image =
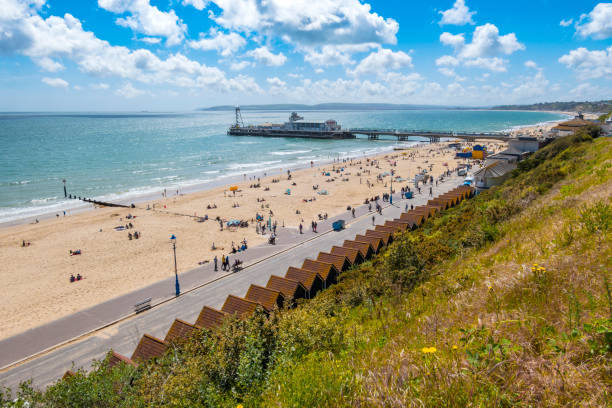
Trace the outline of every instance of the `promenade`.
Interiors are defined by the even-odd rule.
[[[397,217],[405,210],[405,204],[417,206],[425,204],[430,197],[427,188],[422,188],[423,193],[410,200],[401,200],[398,194],[394,195],[394,205],[385,204],[382,215],[370,213],[365,205],[357,207],[355,219],[347,212],[319,223],[318,233],[311,233],[308,223],[301,235],[294,229],[279,229],[277,245],[264,244],[249,249],[243,254],[230,255],[231,262],[238,257],[247,267],[238,273],[214,272],[212,265],[205,265],[180,275],[182,294],[179,298],[174,298],[174,277],[170,271],[167,279],[136,291],[4,340],[0,342],[0,385],[7,387],[16,388],[21,381],[32,379],[34,387],[44,387],[57,380],[67,370],[81,367],[89,368],[93,359],[102,359],[110,348],[127,356],[131,355],[142,335],[146,333],[162,338],[176,317],[193,323],[204,305],[220,309],[228,294],[243,296],[251,284],[265,285],[271,274],[283,276],[289,266],[299,267],[306,258],[314,259],[319,252],[328,250],[334,245],[341,245],[345,239],[352,239],[372,226],[372,215],[375,215],[376,225]],[[454,176],[433,187],[433,197],[442,194],[461,184],[464,179]],[[134,304],[148,297],[152,298],[153,309],[137,315],[132,312]],[[346,229],[338,232],[331,231],[331,223],[339,218],[347,221]]]

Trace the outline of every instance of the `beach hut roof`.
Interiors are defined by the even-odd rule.
[[[346,255],[337,255],[329,253],[321,252],[318,255],[317,259],[324,262],[333,263],[339,271],[345,271],[351,267],[351,262]]]
[[[393,240],[392,235],[391,233],[384,231],[375,231],[370,229],[365,232],[365,236],[368,237],[377,237],[381,239],[384,245],[388,245]]]
[[[196,326],[201,327],[212,330],[222,325],[224,319],[226,315],[223,311],[220,311],[204,305],[195,323]]]
[[[258,303],[242,298],[232,295],[228,295],[224,304],[221,310],[228,314],[236,314],[239,318],[247,317],[253,315],[257,307]]]
[[[308,259],[306,259],[302,265],[302,269],[317,272],[323,279],[327,283],[330,277],[333,281],[339,273],[338,269],[331,263],[330,263]]]
[[[324,283],[324,280],[317,272],[305,270],[300,268],[289,267],[286,274],[287,278],[296,280],[303,284],[303,285],[309,292],[316,286],[316,281],[319,280]]]
[[[299,281],[275,275],[271,275],[266,286],[271,289],[276,290],[283,294],[286,299],[296,299],[301,292],[306,292],[306,289]]]
[[[359,242],[366,242],[370,243],[370,244],[374,250],[374,252],[377,252],[381,250],[384,245],[384,244],[381,238],[379,237],[363,235],[359,234],[355,236],[355,240]]]
[[[175,341],[179,339],[183,339],[188,337],[196,330],[201,328],[180,319],[175,319],[175,320],[168,331],[164,339],[165,342],[167,343]]]
[[[150,359],[156,357],[162,356],[166,351],[167,345],[164,341],[153,336],[146,334],[141,338],[137,347],[132,355],[131,360],[136,361],[145,361]]]
[[[118,364],[123,363],[128,364],[134,366],[136,365],[131,359],[118,353],[112,350],[109,358],[108,365],[111,368]]]
[[[272,289],[257,285],[251,284],[251,285],[245,297],[246,299],[260,304],[265,310],[270,311],[276,308],[282,307],[284,300],[284,296],[280,291]]]
[[[352,264],[358,264],[364,261],[363,255],[361,253],[358,249],[344,247],[338,246],[332,246],[331,253],[335,255],[343,255],[347,257]]]
[[[349,248],[358,249],[361,253],[364,259],[368,259],[374,252],[372,245],[368,242],[355,241],[349,240],[345,240],[343,244],[344,247]]]

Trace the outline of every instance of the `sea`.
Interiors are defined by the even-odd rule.
[[[170,113],[95,113],[0,113],[0,225],[64,211],[72,212],[88,206],[80,202],[64,198],[63,179],[70,194],[106,201],[127,203],[160,197],[162,190],[186,192],[201,190],[250,177],[309,166],[311,161],[317,163],[390,151],[395,147],[411,145],[425,141],[398,142],[390,138],[378,140],[310,140],[294,138],[273,138],[229,136],[225,132],[235,120],[234,111],[197,111]],[[500,131],[568,118],[563,114],[540,112],[471,110],[419,110],[333,111],[301,111],[305,121],[322,121],[334,118],[344,128],[370,128],[482,132]],[[287,121],[291,111],[242,111],[244,124],[279,123]]]

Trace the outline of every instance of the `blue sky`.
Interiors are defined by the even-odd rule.
[[[612,3],[538,0],[505,2],[468,0],[430,1],[279,0],[0,0],[0,111],[119,110],[186,110],[219,104],[353,102],[378,102],[477,106],[562,100],[612,99]]]

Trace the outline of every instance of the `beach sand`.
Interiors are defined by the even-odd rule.
[[[389,192],[388,177],[378,183],[375,176],[391,170],[391,161],[396,161],[395,174],[407,179],[412,178],[420,169],[433,165],[430,174],[436,177],[457,165],[454,152],[443,144],[427,145],[377,156],[378,167],[368,165],[365,158],[354,159],[352,163],[335,163],[291,172],[292,180],[287,180],[286,169],[282,174],[261,178],[261,188],[248,188],[256,181],[248,180],[237,184],[239,190],[235,196],[227,190],[229,186],[185,195],[169,196],[154,202],[139,204],[136,209],[116,208],[100,208],[80,214],[0,229],[0,257],[2,264],[0,275],[5,293],[0,304],[0,338],[4,338],[70,314],[169,277],[173,275],[173,256],[169,238],[173,234],[177,235],[177,253],[179,273],[198,267],[198,263],[229,252],[232,243],[247,239],[250,247],[267,241],[267,236],[258,235],[251,220],[257,212],[267,219],[271,209],[279,227],[296,228],[302,220],[307,230],[319,214],[327,213],[330,217],[345,210],[348,205],[361,205],[366,198]],[[220,231],[219,223],[213,220],[218,216],[226,220],[249,220],[249,227]],[[132,230],[115,231],[113,227],[129,223],[135,225]],[[138,231],[143,235],[137,240],[128,240],[128,232]],[[69,283],[70,274],[85,276],[81,282]],[[211,220],[200,223],[190,215],[204,216],[206,213]],[[329,178],[321,173],[344,167],[342,174],[332,173]],[[320,190],[327,190],[329,195],[317,195],[312,186],[318,184]],[[82,250],[82,255],[70,256],[69,250]],[[394,186],[398,189],[411,184],[407,180]],[[217,204],[217,209],[206,210],[208,204]],[[221,250],[211,251],[212,242]],[[32,243],[26,247],[21,246],[23,240]],[[278,183],[271,183],[272,178],[281,179]],[[291,189],[291,195],[285,195],[285,189]],[[317,199],[306,204],[303,199]],[[128,220],[128,213],[136,217]],[[487,141],[488,146],[497,145]],[[266,199],[262,204],[258,198]],[[333,177],[335,181],[325,182]]]

